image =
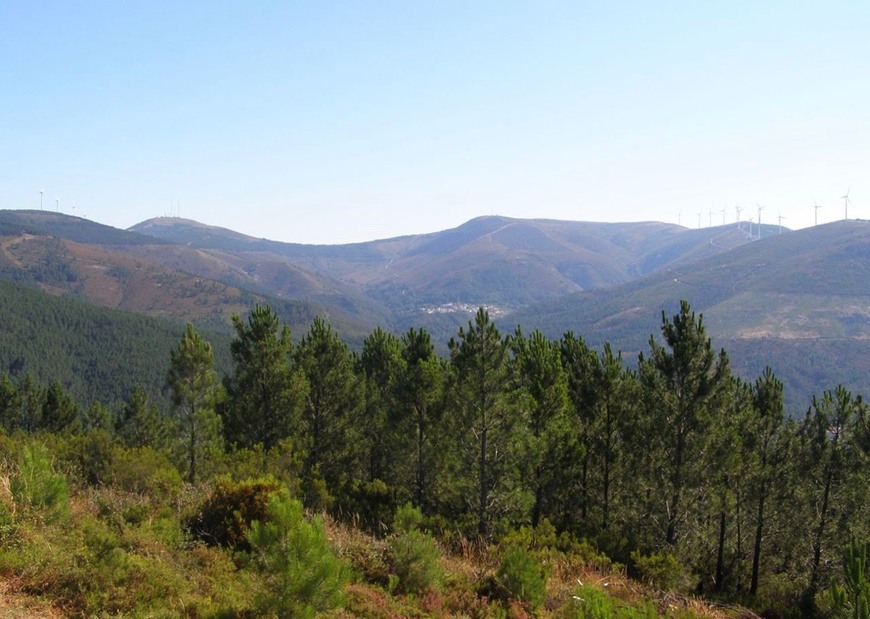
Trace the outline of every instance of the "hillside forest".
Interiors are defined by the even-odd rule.
[[[268,304],[234,317],[229,370],[216,370],[213,345],[191,325],[168,350],[163,404],[138,387],[118,404],[80,403],[58,380],[42,384],[26,372],[0,374],[0,579],[9,591],[40,597],[65,616],[333,617],[643,617],[674,616],[867,617],[870,603],[867,562],[870,527],[870,421],[863,398],[835,385],[819,393],[801,419],[785,416],[783,384],[769,367],[751,382],[732,375],[726,350],[714,350],[702,319],[684,300],[675,315],[661,315],[661,326],[639,358],[628,363],[607,344],[595,350],[572,331],[552,340],[537,331],[501,333],[483,308],[453,336],[443,357],[424,328],[411,328],[400,337],[376,328],[354,353],[324,318],[315,318],[298,341]],[[712,610],[694,612],[688,600],[705,599]]]

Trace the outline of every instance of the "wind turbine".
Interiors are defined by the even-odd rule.
[[[59,206],[60,198],[58,197],[55,198],[56,206],[56,212],[59,212]]]
[[[709,210],[709,220],[708,227],[712,227],[712,220],[713,210],[711,207]]]
[[[815,224],[817,227],[818,223],[818,209],[821,208],[821,205],[818,205],[816,201],[814,201],[815,220]]]
[[[848,220],[848,207],[850,199],[849,196],[850,191],[850,187],[849,187],[845,195],[841,196],[841,199],[844,199],[845,213],[845,219]]]
[[[783,216],[782,217],[781,212],[778,211],[779,234],[783,233],[782,232],[782,220],[787,218]]]
[[[702,213],[700,212],[697,213],[698,219],[698,229],[702,228],[701,227],[701,217]]]
[[[724,207],[722,210],[721,208],[722,220],[723,224],[722,225],[724,226],[726,222],[725,220],[726,216],[726,210]]]
[[[678,225],[681,225],[681,210],[679,210],[678,213]]]
[[[738,206],[740,205],[735,205],[736,215],[736,221],[738,229],[739,231],[741,228],[740,215],[743,209],[743,207]]]
[[[42,188],[39,190],[40,196],[40,210],[43,210],[43,200],[44,188]]]
[[[764,208],[766,208],[757,203],[758,217],[758,238],[760,241],[761,237],[761,213]]]

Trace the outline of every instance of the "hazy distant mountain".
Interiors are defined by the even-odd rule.
[[[696,311],[703,313],[708,330],[718,345],[730,350],[735,367],[748,376],[757,375],[768,364],[784,373],[789,384],[800,388],[792,391],[792,407],[805,408],[810,396],[841,382],[861,393],[870,393],[870,222],[845,221],[772,236],[713,256],[673,266],[621,286],[548,300],[513,313],[505,320],[522,324],[525,329],[539,328],[554,338],[571,329],[596,346],[608,341],[631,358],[648,347],[649,334],[658,334],[662,308],[670,315],[677,312],[680,298],[689,300]]]
[[[480,217],[452,230],[354,244],[321,246],[285,243],[248,237],[229,230],[175,218],[156,218],[134,226],[130,230],[211,252],[229,253],[254,265],[287,261],[295,269],[350,286],[398,312],[415,314],[424,308],[436,308],[449,304],[486,305],[513,308],[551,297],[626,282],[670,264],[711,255],[748,242],[748,236],[734,225],[696,231],[661,223],[610,224],[545,220],[520,220],[501,217]]]

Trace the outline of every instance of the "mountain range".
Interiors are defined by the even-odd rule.
[[[682,298],[703,315],[715,345],[727,348],[736,372],[751,380],[770,364],[787,385],[787,400],[793,413],[805,411],[811,397],[840,383],[862,394],[870,391],[870,223],[845,221],[797,231],[772,226],[751,225],[747,222],[694,230],[658,222],[601,223],[480,217],[451,230],[345,245],[303,245],[255,238],[229,230],[179,218],[152,218],[124,231],[75,217],[41,211],[0,211],[0,277],[58,296],[71,297],[98,305],[179,321],[191,320],[210,329],[229,332],[229,315],[244,312],[255,303],[271,303],[298,337],[316,315],[324,315],[352,346],[378,325],[397,332],[424,325],[442,345],[481,306],[486,306],[505,332],[520,324],[527,333],[536,328],[556,339],[569,329],[596,347],[608,341],[632,363],[658,329],[663,311],[673,314]]]

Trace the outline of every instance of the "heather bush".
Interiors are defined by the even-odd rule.
[[[249,548],[246,536],[253,521],[266,521],[269,499],[282,487],[275,479],[270,477],[249,480],[236,483],[225,476],[216,480],[211,494],[197,513],[188,522],[188,527],[194,537],[210,545],[244,549]]]

